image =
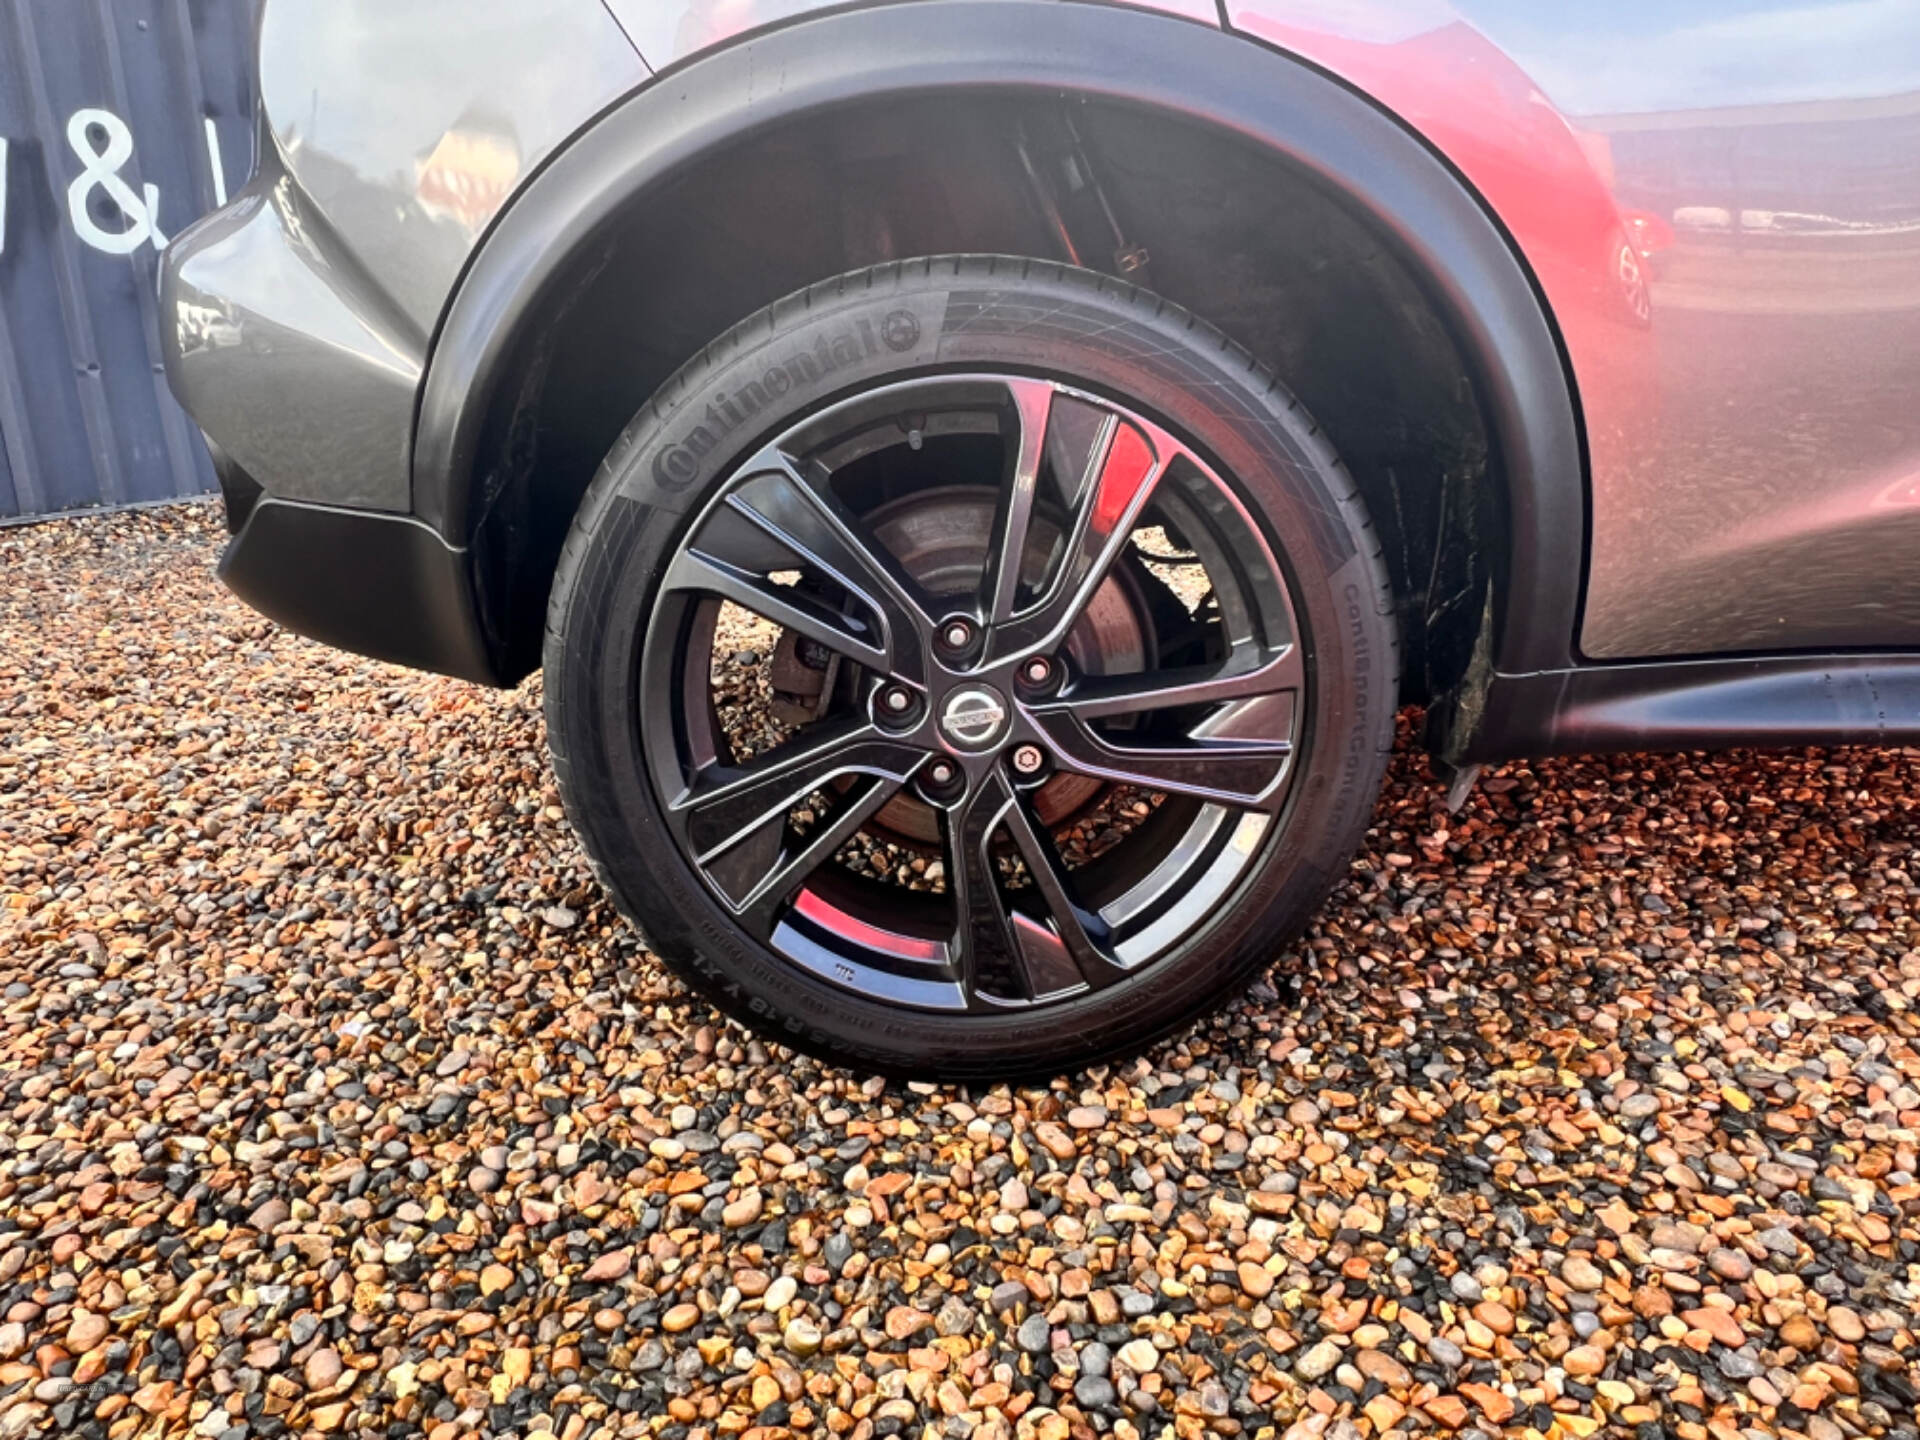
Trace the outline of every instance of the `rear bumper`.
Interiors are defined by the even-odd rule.
[[[235,201],[173,240],[162,269],[162,337],[168,377],[179,400],[206,432],[233,537],[220,561],[220,577],[247,604],[288,628],[338,649],[484,683],[503,684],[478,617],[467,553],[410,514],[408,457],[413,406],[425,343],[358,281],[359,272],[327,248],[336,243],[296,186],[280,182],[277,157],[267,150],[255,178]]]
[[[466,550],[450,547],[431,527],[412,517],[285,500],[267,494],[251,505],[220,560],[219,576],[246,604],[291,630],[328,645],[408,667],[433,671],[485,684],[503,685],[475,610]]]

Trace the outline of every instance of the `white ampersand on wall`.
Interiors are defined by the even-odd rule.
[[[84,107],[71,116],[67,125],[67,140],[84,167],[70,185],[67,194],[69,212],[76,235],[91,246],[109,254],[126,255],[150,241],[156,250],[164,249],[169,242],[158,226],[159,191],[156,185],[149,183],[137,194],[118,171],[133,155],[133,138],[126,124],[111,111]],[[102,189],[128,223],[120,230],[102,229],[89,211],[88,200],[94,189]],[[96,128],[106,136],[105,148],[96,149],[92,138]]]

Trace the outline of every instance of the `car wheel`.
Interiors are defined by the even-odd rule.
[[[882,267],[816,285],[737,326],[666,383],[614,446],[572,525],[552,591],[545,657],[548,730],[565,802],[604,883],[654,951],[738,1018],[810,1051],[894,1073],[989,1081],[1071,1069],[1140,1047],[1210,1011],[1278,957],[1344,870],[1369,818],[1392,736],[1399,656],[1384,561],[1359,495],[1325,438],[1273,377],[1217,331],[1154,295],[1049,262],[961,256]]]

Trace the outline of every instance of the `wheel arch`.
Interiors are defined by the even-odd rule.
[[[1486,431],[1492,480],[1505,499],[1505,553],[1466,690],[1476,690],[1488,669],[1518,673],[1566,666],[1571,656],[1588,528],[1583,450],[1572,378],[1545,302],[1509,236],[1460,176],[1400,122],[1331,76],[1253,41],[1155,13],[1049,0],[928,0],[816,15],[746,38],[670,70],[611,109],[553,158],[502,215],[470,264],[437,333],[421,394],[411,465],[414,511],[456,547],[466,545],[490,500],[479,465],[488,421],[513,400],[518,347],[566,298],[622,216],[664,194],[677,177],[731,148],[859,103],[984,92],[1105,102],[1175,115],[1276,156],[1334,190],[1415,276],[1464,360]]]

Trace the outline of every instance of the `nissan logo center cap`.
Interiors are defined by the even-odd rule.
[[[1006,726],[1008,715],[1006,704],[997,692],[987,686],[972,686],[956,690],[947,697],[940,714],[940,728],[950,743],[969,750],[983,749],[999,738]]]

